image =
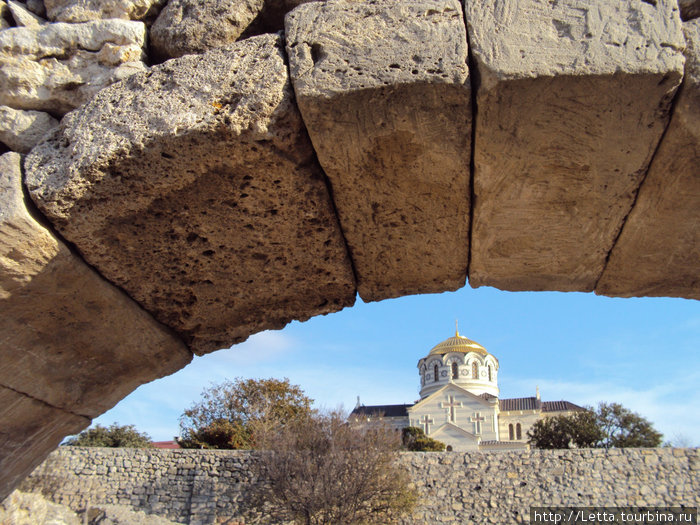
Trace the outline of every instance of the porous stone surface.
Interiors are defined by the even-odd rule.
[[[155,15],[167,0],[44,0],[48,18],[53,21],[75,23],[93,20],[107,19],[144,20]]]
[[[686,21],[694,19],[700,17],[700,0],[678,0],[679,7],[682,20]]]
[[[0,104],[19,109],[47,111],[55,115],[60,116],[84,103],[98,91],[110,84],[147,68],[143,62],[146,30],[142,22],[119,20],[114,19],[88,22],[77,24],[55,23],[36,28],[14,27],[0,32]]]
[[[294,102],[279,35],[262,35],[202,55],[182,56],[102,91],[82,109],[65,117],[58,133],[32,150],[25,163],[27,184],[34,200],[52,222],[102,274],[120,286],[165,324],[176,330],[198,354],[227,347],[263,329],[280,328],[290,321],[335,311],[353,304],[355,295],[353,274],[323,175]]]
[[[4,502],[0,502],[0,523],[8,525],[169,525],[174,524],[170,520],[118,505],[88,505],[87,509],[82,509],[78,514],[66,506],[52,503],[39,494],[14,491]],[[42,489],[49,491],[54,488],[46,486]]]
[[[12,0],[7,0],[7,5],[12,16],[15,22],[15,25],[21,27],[25,27],[37,29],[46,24],[46,21],[28,10],[21,4]]]
[[[332,184],[334,200],[356,271],[359,293],[366,302],[413,293],[438,292],[459,288],[464,284],[467,265],[470,197],[469,176],[471,121],[471,95],[467,62],[467,42],[460,4],[453,0],[409,0],[405,1],[379,0],[372,2],[329,1],[308,3],[295,9],[286,17],[286,43],[297,100],[319,159]]]
[[[11,525],[82,525],[82,521],[78,518],[77,514],[65,506],[49,502],[39,494],[25,493],[14,490],[0,505],[0,523]]]
[[[642,186],[635,204],[613,249],[606,267],[596,289],[597,294],[624,296],[675,296],[700,299],[700,18],[683,24],[687,43],[684,81],[677,97],[671,121]]]
[[[212,0],[204,3],[199,0],[170,0],[151,27],[150,42],[153,52],[159,60],[178,57],[188,54],[201,53],[210,49],[222,46],[236,41],[261,11],[265,0]]]
[[[21,185],[20,154],[6,153],[0,159],[0,311],[0,333],[4,334],[0,350],[0,384],[56,407],[92,418],[107,410],[140,385],[172,373],[189,363],[192,356],[183,344],[124,294],[99,276],[74,254],[49,230],[35,219],[25,203]]]
[[[536,290],[589,291],[593,290],[658,143],[668,121],[672,98],[682,78],[684,44],[676,0],[660,0],[653,2],[596,0],[583,4],[575,0],[544,3],[536,0],[497,0],[493,2],[465,2],[471,49],[480,80],[477,96],[478,112],[475,129],[473,226],[469,280],[472,286],[488,285],[508,290]]]
[[[0,384],[0,503],[9,495],[14,487],[34,470],[62,440],[65,436],[80,432],[90,424],[90,419],[54,407],[6,387]],[[3,362],[7,354],[3,351]]]
[[[532,450],[512,452],[485,452],[401,453],[396,462],[406,468],[418,493],[418,504],[413,515],[405,517],[400,523],[422,525],[435,523],[484,524],[528,523],[529,506],[545,505],[590,506],[700,506],[700,449],[614,449]],[[88,504],[116,503],[184,523],[212,523],[279,524],[259,509],[253,508],[251,495],[266,480],[253,474],[251,468],[257,457],[253,451],[96,449],[61,447],[22,484],[22,490],[40,490],[46,486],[57,486],[51,499],[77,510]]]
[[[14,151],[22,153],[28,153],[49,131],[58,126],[58,120],[54,118],[48,113],[36,111],[31,111],[15,110],[7,106],[0,106],[0,141]]]
[[[161,12],[152,27],[150,34],[150,42],[155,58],[160,61],[189,54],[196,54],[234,42],[240,38],[268,32],[273,33],[283,29],[284,15],[295,7],[312,0],[211,0],[204,2],[200,0],[170,0]]]

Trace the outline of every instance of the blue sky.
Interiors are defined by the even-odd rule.
[[[627,299],[599,297],[592,294],[547,292],[504,292],[491,288],[472,289],[467,286],[457,292],[412,296],[366,304],[358,300],[354,307],[302,323],[294,322],[282,330],[259,333],[240,345],[195,359],[192,364],[172,376],[144,385],[94,422],[102,424],[133,424],[156,440],[169,440],[179,433],[178,419],[184,410],[198,400],[203,389],[227,378],[286,378],[301,386],[319,407],[352,409],[359,394],[364,404],[411,403],[418,398],[419,381],[416,364],[436,344],[453,335],[458,318],[460,334],[477,341],[500,360],[499,383],[502,398],[533,396],[538,384],[544,401],[565,399],[581,405],[596,404],[600,401],[619,402],[649,419],[670,440],[700,447],[700,302],[680,299],[657,298]]]

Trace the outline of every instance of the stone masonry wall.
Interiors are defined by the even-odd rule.
[[[499,523],[529,523],[529,506],[551,505],[606,506],[681,506],[700,507],[700,449],[592,449],[545,451],[538,450],[496,453],[402,453],[398,461],[408,469],[420,495],[419,505],[412,516],[404,520],[404,524],[453,523],[468,524]],[[55,501],[79,510],[90,504],[104,503],[126,505],[182,523],[197,524],[223,523],[240,525],[272,523],[263,512],[252,509],[251,496],[263,480],[255,479],[249,468],[256,454],[245,451],[153,450],[82,448],[63,447],[53,453],[26,481],[22,489],[41,490]]]

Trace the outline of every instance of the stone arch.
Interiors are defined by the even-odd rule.
[[[49,222],[79,249],[102,276],[123,289],[181,341],[164,345],[174,348],[184,342],[199,355],[244,340],[252,333],[351,306],[357,291],[367,300],[460,288],[466,277],[466,255],[441,266],[442,252],[404,261],[392,275],[368,270],[374,262],[355,251],[353,261],[345,247],[345,237],[353,245],[352,231],[344,236],[326,188],[326,174],[332,177],[333,165],[321,170],[305,127],[313,128],[313,117],[304,123],[296,106],[282,39],[268,34],[198,55],[174,60],[104,90],[62,123],[62,127],[29,154],[25,162],[27,190]],[[36,458],[61,441],[58,433],[79,427],[111,402],[126,395],[134,385],[105,373],[115,384],[108,400],[93,389],[97,378],[60,361],[60,369],[84,386],[80,396],[91,401],[78,407],[54,381],[54,391],[19,394],[22,389],[4,388],[2,405],[10,406],[13,399],[31,408],[29,420],[58,422],[40,443],[17,442],[17,450],[31,448]],[[590,273],[588,259],[575,261],[586,270],[575,276],[546,267],[539,276],[517,267],[520,254],[515,250],[503,274],[480,264],[479,253],[472,254],[469,282],[522,289],[529,286],[590,290],[617,295],[640,293],[639,284],[622,285],[613,268],[605,268],[607,258],[594,261],[597,270]],[[415,226],[403,245],[381,244],[393,227],[362,206],[356,206],[359,228],[374,223],[376,231],[367,228],[369,252],[401,256],[426,252],[426,245],[444,246],[445,254],[464,244],[470,225],[463,222],[435,224],[436,216],[409,216]],[[129,260],[117,258],[133,251],[138,261],[150,261],[154,239],[159,250],[169,242],[186,258],[207,269],[203,274],[186,274],[178,286],[149,297],[151,283],[164,283],[170,270],[151,267],[139,276],[126,274]],[[253,223],[239,216],[236,231],[279,234],[281,243],[255,244],[250,238],[237,247],[217,242],[223,232],[201,220],[202,212],[229,213],[235,208],[258,212],[265,220]],[[470,217],[469,172],[456,179],[461,191],[448,184],[439,209],[459,209],[452,217]],[[466,36],[460,16],[456,26],[444,34],[459,35],[459,52],[449,71],[459,81],[457,87],[467,86]],[[643,203],[619,201],[613,187],[600,200],[625,212],[630,222],[644,220],[645,211],[628,210]],[[230,252],[240,252],[226,269],[238,274],[222,286],[206,277],[218,263],[226,262]],[[466,88],[453,101],[456,122],[471,123],[470,93]],[[672,280],[671,272],[660,288],[671,294],[698,298],[697,286]],[[174,363],[150,353],[145,368],[153,378],[169,373]],[[196,201],[177,230],[168,222],[182,197]],[[657,144],[666,122],[659,116],[645,136],[646,144]],[[627,262],[636,244],[633,236],[626,253],[608,244],[609,259]],[[248,180],[230,160],[241,157],[247,166],[265,165]],[[259,269],[272,265],[276,270],[267,275],[284,297],[272,297]],[[76,177],[65,187],[48,180],[52,173]],[[482,197],[496,209],[509,209],[499,203],[503,191]],[[450,160],[460,166],[469,165],[462,146]],[[444,150],[444,133],[438,144],[419,144],[428,151]],[[436,237],[438,230],[450,233],[444,244],[425,242]],[[289,196],[282,207],[268,201],[272,194]],[[472,231],[475,238],[492,239],[499,233]],[[138,173],[166,173],[170,176],[145,180]],[[548,239],[552,247],[567,246],[564,237]],[[603,223],[593,223],[589,230],[611,233]],[[491,32],[475,23],[474,39]],[[174,252],[169,268],[185,268]],[[576,248],[575,253],[588,256],[600,250]],[[641,105],[631,105],[630,116],[645,111]],[[221,196],[221,188],[237,188],[234,194]],[[26,473],[34,460],[30,459],[17,470]],[[199,117],[195,128],[187,120],[192,113]],[[620,221],[611,220],[611,232],[619,231]],[[305,246],[295,246],[288,239],[304,239]],[[455,42],[439,42],[443,48],[455,49]],[[465,137],[449,135],[461,147]],[[127,245],[118,255],[110,246]],[[192,358],[186,348],[177,359]],[[289,234],[295,223],[308,225]],[[130,361],[124,359],[112,365],[117,369]],[[275,108],[275,112],[252,111],[256,108]],[[648,76],[642,71],[637,77],[642,84]],[[624,135],[635,136],[633,123]],[[352,191],[345,196],[351,205],[355,196]],[[235,91],[240,84],[250,88],[245,92]],[[342,186],[338,185],[337,199],[343,198]],[[120,131],[130,124],[129,137]],[[153,223],[142,222],[147,212]],[[668,71],[677,78],[683,71]],[[434,73],[416,69],[422,76]],[[282,177],[291,172],[297,180]]]

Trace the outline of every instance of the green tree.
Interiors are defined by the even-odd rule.
[[[570,416],[559,416],[543,418],[535,423],[528,433],[529,443],[536,448],[583,448],[587,447],[594,448],[658,447],[661,443],[662,435],[656,431],[648,420],[617,403],[601,403],[596,410],[590,408],[585,411],[578,412]]]
[[[258,477],[270,481],[260,489],[256,502],[265,514],[271,514],[279,521],[291,520],[304,525],[339,524],[350,525],[395,523],[400,515],[411,511],[417,500],[407,472],[394,463],[400,444],[399,434],[385,426],[376,425],[368,426],[349,424],[345,416],[337,411],[329,414],[307,414],[297,418],[266,436],[266,452],[262,453],[259,462],[254,464]]]
[[[586,448],[596,447],[603,438],[603,434],[598,424],[596,414],[588,409],[569,416],[562,416],[546,417],[537,421],[528,432],[528,441],[533,447],[543,449]]]
[[[617,403],[600,403],[596,413],[598,424],[604,435],[601,446],[606,447],[624,448],[631,447],[656,447],[660,445],[662,440],[662,434],[655,430],[651,422],[640,415],[628,409]]]
[[[419,427],[408,426],[402,429],[402,444],[405,449],[411,451],[444,451],[446,447],[445,443],[436,440],[426,436],[423,430]]]
[[[104,427],[99,424],[82,432],[76,436],[67,440],[65,445],[69,446],[127,448],[152,448],[151,439],[146,433],[139,433],[133,425],[120,425],[114,423],[108,427]]]
[[[261,447],[266,435],[275,429],[300,416],[310,414],[312,400],[305,395],[299,386],[290,384],[289,379],[245,379],[239,378],[234,381],[228,380],[218,385],[213,385],[202,392],[202,399],[184,412],[180,419],[181,437],[178,441],[181,447],[188,448],[248,449]]]

